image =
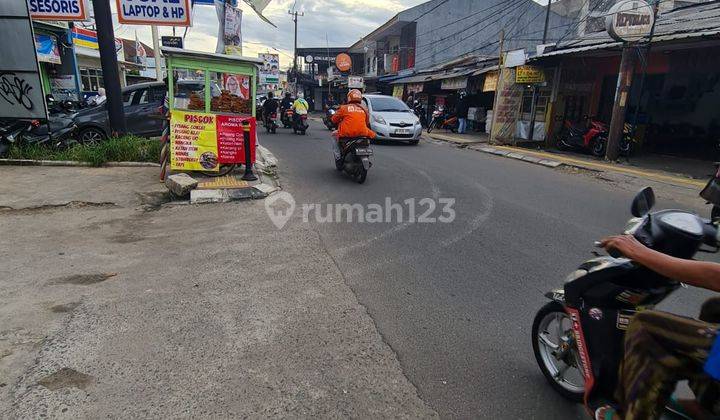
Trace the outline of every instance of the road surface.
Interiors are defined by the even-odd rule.
[[[420,397],[444,418],[582,418],[582,409],[563,400],[550,389],[536,366],[530,343],[530,328],[535,311],[545,303],[544,292],[560,285],[565,275],[591,256],[593,240],[620,231],[629,217],[629,203],[640,184],[621,185],[576,172],[549,168],[426,141],[417,146],[390,144],[375,145],[374,164],[364,185],[358,185],[333,168],[329,133],[320,123],[313,121],[306,137],[281,129],[274,135],[261,134],[261,143],[270,148],[280,160],[280,172],[285,191],[292,194],[298,205],[384,204],[389,197],[393,204],[409,199],[455,198],[456,219],[451,223],[319,223],[310,211],[305,218],[297,211],[289,223],[304,223],[303,217],[316,229],[360,303],[366,307],[383,339],[396,353],[406,377],[417,387]],[[706,293],[683,289],[664,307],[693,315]],[[702,209],[700,200],[679,203],[662,198],[657,206]]]

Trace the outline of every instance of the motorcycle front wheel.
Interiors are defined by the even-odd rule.
[[[434,119],[433,121],[431,121],[427,128],[427,133],[431,133],[434,128],[435,128],[436,122]]]
[[[598,138],[594,140],[592,145],[591,152],[594,156],[599,157],[604,157],[605,155],[607,143],[607,138],[603,137],[598,137]]]
[[[583,375],[580,369],[581,364],[575,340],[572,331],[572,323],[564,308],[560,303],[553,301],[543,306],[536,315],[532,327],[532,342],[535,358],[543,374],[553,389],[565,398],[575,402],[583,402],[585,388]]]

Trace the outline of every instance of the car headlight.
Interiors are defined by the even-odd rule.
[[[386,125],[387,124],[383,117],[379,115],[373,114],[372,119],[377,123],[382,125]]]

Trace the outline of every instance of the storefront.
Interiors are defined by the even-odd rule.
[[[35,41],[36,52],[40,66],[40,73],[43,87],[44,95],[52,94],[56,100],[78,100],[80,89],[74,49],[70,37],[68,22],[42,21],[34,21]]]

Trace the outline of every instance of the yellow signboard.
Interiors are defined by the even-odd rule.
[[[524,84],[541,83],[545,82],[545,75],[543,69],[535,66],[524,65],[516,67],[516,83],[520,84]]]
[[[404,85],[402,84],[398,84],[393,87],[393,96],[399,99],[402,99],[404,91]]]
[[[486,72],[483,84],[482,92],[487,92],[496,91],[498,82],[498,71],[491,71],[487,73]]]
[[[216,115],[194,112],[188,112],[173,110],[171,116],[171,170],[201,171],[219,171],[217,138]]]

